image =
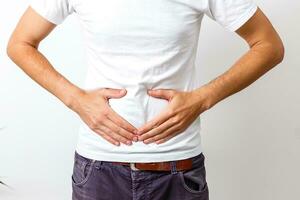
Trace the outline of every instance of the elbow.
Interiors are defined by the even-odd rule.
[[[265,50],[265,55],[269,63],[271,68],[275,67],[277,65],[283,61],[284,60],[285,52],[285,48],[282,42],[281,41],[275,42],[267,41],[269,42],[266,42],[262,45]]]
[[[281,40],[279,43],[278,41],[278,43],[274,45],[273,50],[275,52],[274,55],[274,59],[276,63],[277,64],[281,63],[284,59],[285,53],[285,48],[283,43],[282,42]]]
[[[10,39],[10,40],[7,44],[6,49],[6,53],[9,58],[10,58],[13,62],[15,58],[18,53],[19,50],[18,46],[19,46],[18,42],[17,42],[14,40]]]
[[[270,45],[269,44],[270,50],[270,56],[274,64],[276,65],[282,62],[284,58],[285,54],[285,48],[283,42],[282,43],[281,39],[276,40],[278,41],[274,41],[269,43]]]
[[[6,52],[7,56],[11,59],[13,58],[14,51],[14,47],[15,47],[14,43],[13,43],[10,41],[9,41],[6,47]]]
[[[285,52],[285,48],[283,43],[280,38],[275,38],[277,39],[270,39],[254,43],[253,45],[249,45],[251,46],[249,47],[255,51],[260,52],[263,57],[265,58],[270,65],[271,68],[277,65],[283,61],[284,60]]]
[[[22,56],[24,56],[25,53],[28,52],[28,48],[33,48],[37,49],[38,48],[38,44],[39,43],[35,44],[22,40],[15,39],[13,36],[8,42],[6,46],[6,53],[9,58],[14,61],[17,57]]]

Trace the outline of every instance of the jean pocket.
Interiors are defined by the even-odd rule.
[[[83,186],[89,179],[93,170],[95,160],[83,157],[78,154],[75,156],[73,167],[73,172],[71,177],[72,181],[72,184],[76,186]]]
[[[208,186],[206,180],[206,174],[204,165],[200,165],[202,166],[197,166],[189,170],[178,171],[179,174],[181,186],[185,189],[184,190],[192,194],[195,194],[207,196],[208,194]]]

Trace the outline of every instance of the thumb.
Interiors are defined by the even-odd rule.
[[[171,99],[173,96],[175,91],[171,89],[157,89],[153,90],[149,89],[148,92],[149,95],[154,97],[159,98],[170,100],[171,100]]]
[[[109,88],[105,88],[104,91],[104,96],[109,99],[110,98],[120,98],[124,96],[127,92],[126,89],[121,89]]]

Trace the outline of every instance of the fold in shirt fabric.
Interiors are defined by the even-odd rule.
[[[92,0],[31,0],[30,6],[40,15],[54,24],[61,24],[68,15],[75,14],[81,25],[86,52],[87,66],[87,71],[84,88],[88,89],[105,88],[126,88],[127,94],[123,97],[109,100],[110,107],[134,126],[139,127],[155,117],[168,105],[167,100],[152,97],[147,94],[147,89],[174,89],[184,91],[190,91],[199,87],[200,82],[195,70],[195,61],[201,24],[204,14],[217,22],[227,30],[234,31],[240,27],[255,13],[257,6],[253,1],[247,0],[112,0],[108,1]],[[110,143],[93,131],[81,120],[78,141],[76,149],[79,154],[92,159],[108,161],[139,162],[151,162],[183,159],[197,155],[202,152],[200,132],[200,115],[187,129],[169,140],[161,144],[136,142],[129,146],[123,144],[116,146]]]

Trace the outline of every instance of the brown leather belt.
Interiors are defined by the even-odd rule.
[[[111,162],[114,164],[118,164],[123,165],[130,166],[131,169],[136,171],[137,170],[146,170],[165,171],[171,171],[172,168],[171,163],[170,161],[166,161],[164,162],[159,162],[143,163],[139,163],[121,162]],[[187,170],[192,168],[192,159],[190,158],[182,160],[176,160],[175,162],[176,166],[176,170],[180,171],[181,170]]]

